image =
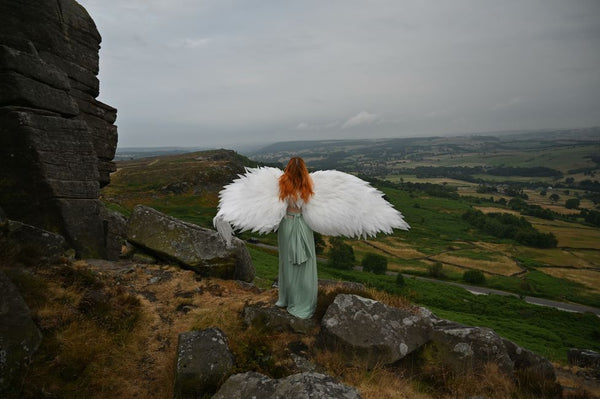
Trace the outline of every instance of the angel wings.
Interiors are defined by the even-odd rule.
[[[330,236],[366,237],[375,235],[379,232],[392,233],[394,228],[408,230],[409,226],[404,220],[401,213],[383,198],[383,193],[369,185],[366,181],[349,174],[333,170],[311,172],[314,195],[302,208],[304,220],[313,231]],[[286,213],[287,203],[279,199],[279,178],[283,172],[276,168],[268,167],[246,168],[246,173],[225,187],[219,194],[220,198],[217,214],[213,220],[215,227],[230,246],[233,230],[245,231],[249,230],[260,233],[266,233],[277,230],[280,222]]]

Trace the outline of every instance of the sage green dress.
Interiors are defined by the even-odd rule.
[[[313,231],[309,227],[304,220],[301,213],[289,213],[281,220],[278,230],[279,262],[279,296],[276,306],[287,307],[288,312],[296,317],[305,319],[312,316],[316,307],[318,286],[316,259]]]

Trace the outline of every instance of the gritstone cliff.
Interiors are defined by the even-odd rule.
[[[94,22],[84,8],[73,0],[3,0],[0,4],[0,204],[9,219],[17,220],[63,235],[81,257],[106,257],[108,222],[99,199],[99,189],[109,183],[109,173],[115,170],[113,159],[117,144],[116,109],[96,100],[99,93],[99,53],[101,38]]]

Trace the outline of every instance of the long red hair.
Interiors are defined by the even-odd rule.
[[[313,189],[313,183],[305,164],[302,158],[298,157],[292,157],[288,163],[283,174],[279,179],[279,198],[283,200],[289,197],[295,201],[300,197],[305,203],[309,201],[310,197],[314,194]]]

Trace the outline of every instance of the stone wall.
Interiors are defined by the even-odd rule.
[[[109,183],[109,173],[115,170],[113,159],[117,144],[116,109],[95,100],[99,93],[99,53],[101,38],[93,21],[85,9],[74,0],[3,0],[0,4],[0,205],[10,219],[18,220],[63,235],[82,257],[105,257],[107,227],[99,197],[99,188]]]

